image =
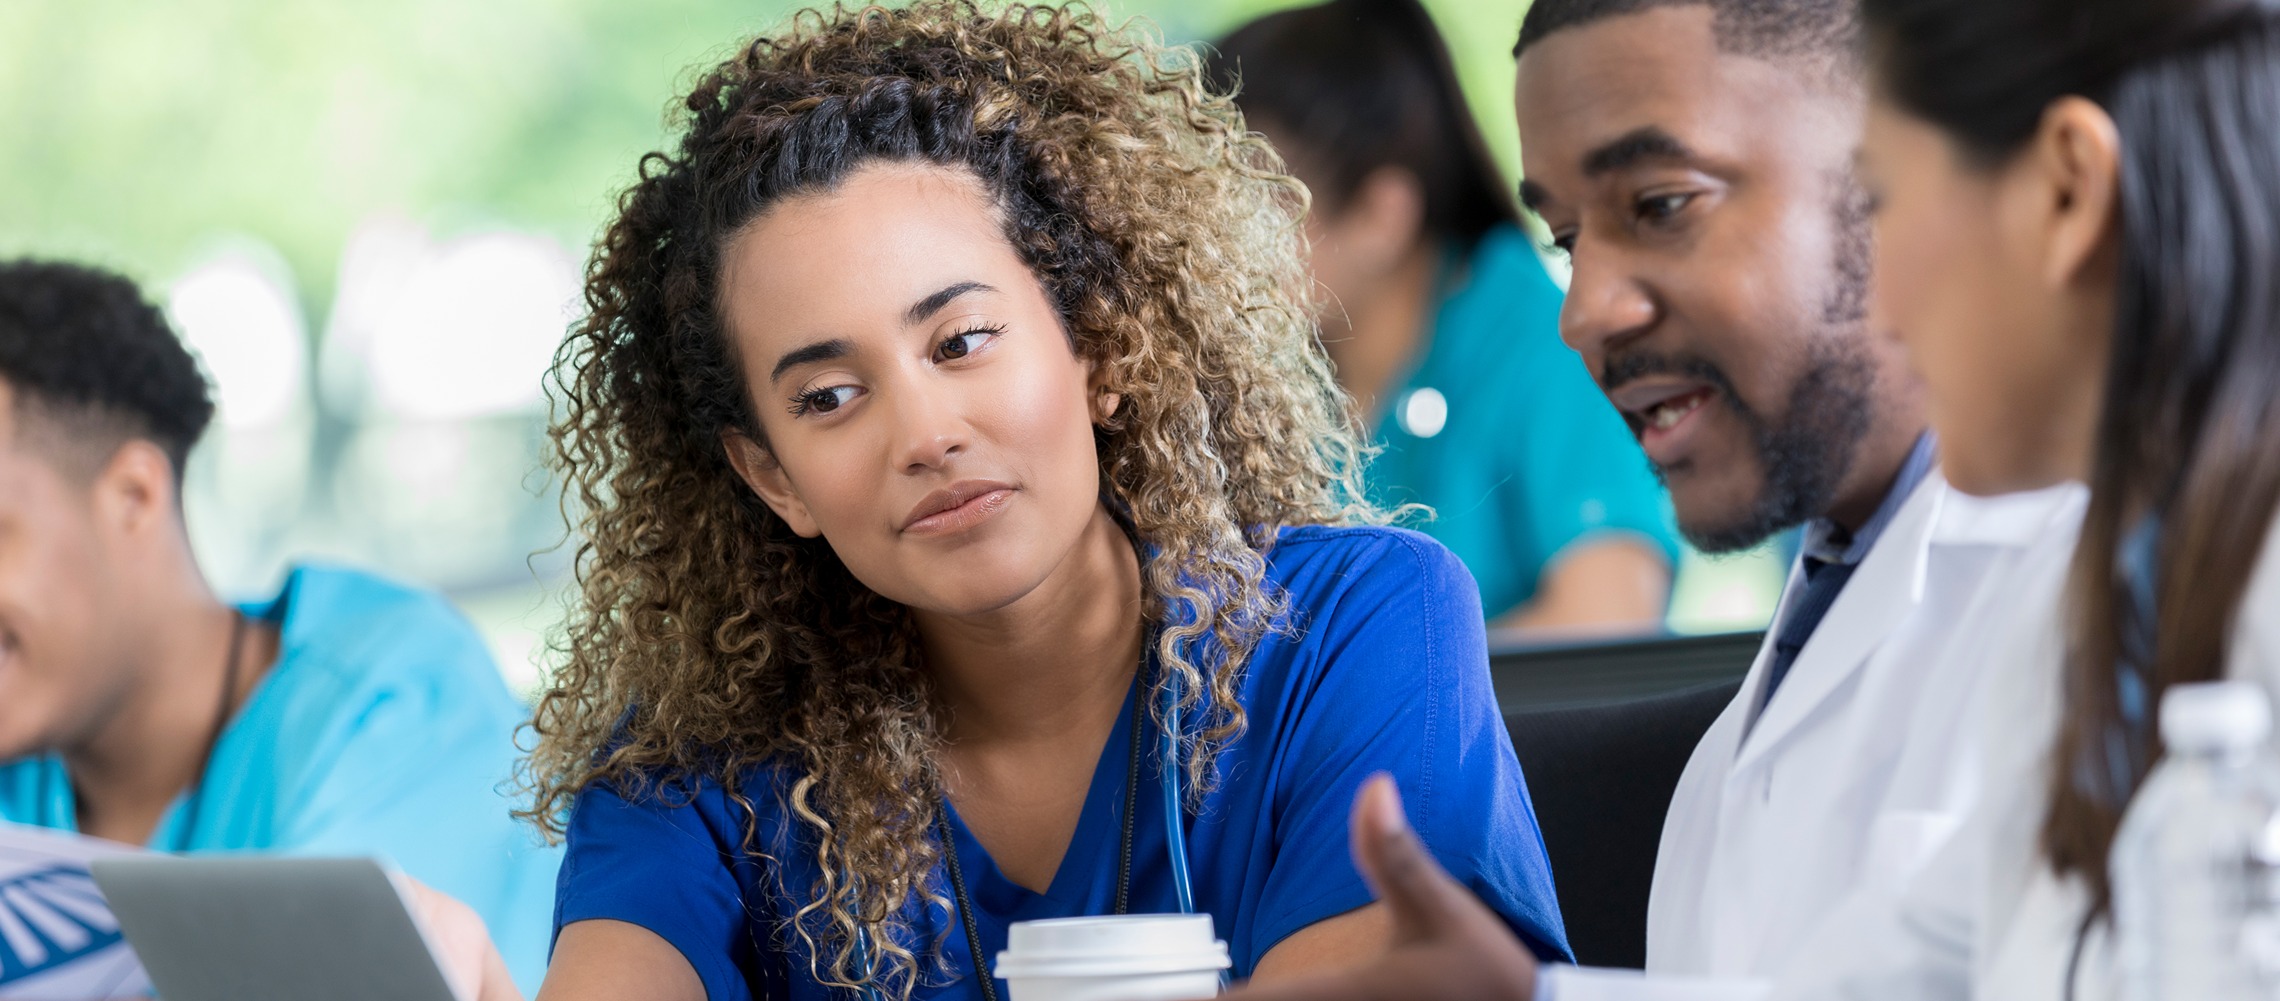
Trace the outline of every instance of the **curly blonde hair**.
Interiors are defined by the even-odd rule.
[[[1177,685],[1191,789],[1209,785],[1216,755],[1246,724],[1238,696],[1246,658],[1286,609],[1265,578],[1265,553],[1280,526],[1383,520],[1360,489],[1364,452],[1316,340],[1301,226],[1307,195],[1225,97],[1208,90],[1194,53],[1083,10],[923,0],[907,8],[808,10],[705,75],[689,96],[678,150],[648,154],[587,269],[585,318],[557,356],[551,456],[582,529],[564,664],[537,705],[529,816],[560,837],[579,791],[602,782],[633,796],[702,778],[720,782],[750,819],[741,782],[763,766],[786,766],[785,808],[814,838],[822,882],[776,933],[799,935],[827,968],[808,971],[828,985],[874,983],[907,996],[922,972],[902,916],[913,897],[936,900],[939,720],[909,612],[856,580],[822,540],[802,539],[751,493],[727,465],[719,433],[731,427],[763,439],[720,320],[722,254],[741,226],[783,198],[825,190],[872,161],[925,162],[970,172],[996,200],[1008,238],[1039,278],[1080,356],[1095,362],[1124,403],[1096,435],[1105,498],[1139,541],[1158,686]],[[745,849],[765,855],[748,818]]]

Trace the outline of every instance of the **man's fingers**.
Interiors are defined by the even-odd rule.
[[[1357,796],[1351,823],[1352,850],[1356,865],[1392,914],[1397,943],[1438,931],[1481,906],[1464,887],[1453,880],[1431,856],[1407,822],[1396,785],[1389,775],[1373,775]]]

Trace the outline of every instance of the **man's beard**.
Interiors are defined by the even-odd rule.
[[[1865,318],[1872,257],[1870,226],[1860,189],[1847,178],[1834,213],[1838,245],[1831,286],[1820,311],[1820,330],[1808,340],[1807,357],[1781,419],[1777,423],[1756,412],[1741,398],[1724,372],[1707,359],[1696,356],[1659,356],[1636,352],[1609,358],[1601,383],[1610,390],[1648,374],[1678,374],[1708,384],[1748,430],[1764,476],[1763,488],[1746,510],[1718,524],[1679,524],[1681,532],[1695,548],[1711,555],[1750,549],[1775,533],[1825,514],[1872,423],[1872,395],[1877,373],[1866,339]],[[1655,466],[1655,474],[1668,486],[1666,471]],[[1626,415],[1636,433],[1641,425],[1637,418]]]

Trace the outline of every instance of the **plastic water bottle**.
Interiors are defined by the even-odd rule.
[[[2160,707],[2160,731],[2167,755],[2136,793],[2119,828],[2111,857],[2117,959],[2124,1001],[2269,1001],[2280,998],[2280,771],[2266,748],[2273,718],[2263,689],[2242,681],[2171,686]]]

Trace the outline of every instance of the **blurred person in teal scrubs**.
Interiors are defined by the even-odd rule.
[[[1323,343],[1382,453],[1371,468],[1370,482],[1380,502],[1426,504],[1436,515],[1417,526],[1454,551],[1474,574],[1491,624],[1550,630],[1653,628],[1661,622],[1678,551],[1667,500],[1632,435],[1557,331],[1562,292],[1548,275],[1462,101],[1446,48],[1426,12],[1413,0],[1337,0],[1265,16],[1221,41],[1212,71],[1315,196],[1309,226],[1314,275],[1324,291]]]
[[[161,316],[127,279],[71,264],[0,262],[0,820],[78,832],[164,851],[269,851],[303,855],[378,856],[472,908],[488,925],[517,981],[535,987],[543,970],[559,854],[513,818],[500,787],[514,776],[516,729],[528,712],[508,690],[479,636],[441,597],[348,569],[299,566],[274,598],[236,606],[218,598],[195,564],[178,500],[184,460],[214,412],[202,374]]]

